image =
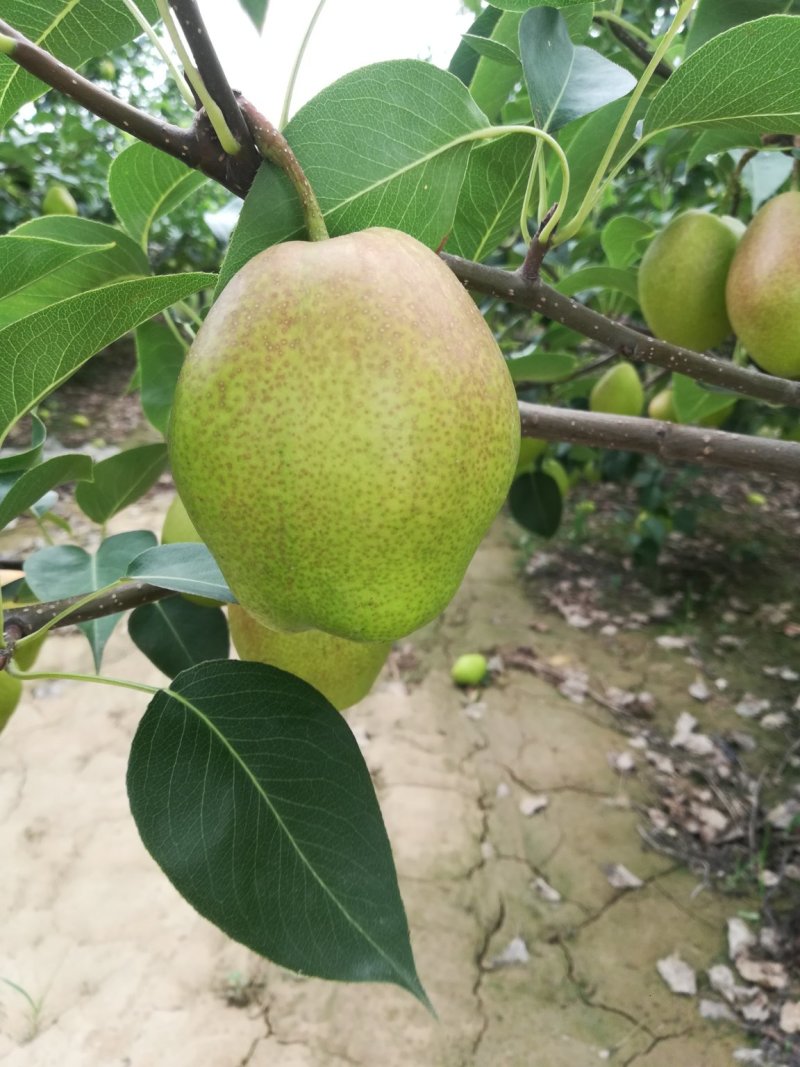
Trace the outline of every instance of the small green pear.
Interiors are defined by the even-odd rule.
[[[775,375],[791,379],[800,379],[800,191],[788,191],[770,200],[756,213],[738,247],[727,279],[727,306],[731,321],[739,339],[761,369]]]
[[[168,509],[163,523],[161,540],[162,544],[185,543],[202,543],[202,539],[193,524],[179,496],[176,493]],[[211,607],[219,607],[219,602],[212,599],[191,594],[183,594],[187,600],[200,606]]]
[[[541,467],[542,471],[547,474],[555,480],[563,498],[567,495],[571,486],[569,475],[563,465],[553,457],[543,460]]]
[[[203,323],[183,365],[172,410],[168,444],[176,487],[192,520],[243,607],[269,628],[290,631],[316,629],[356,641],[387,641],[406,635],[437,616],[452,598],[479,543],[505,500],[519,458],[520,422],[514,387],[500,350],[470,295],[437,255],[405,232],[376,228],[314,242],[292,241],[270,247],[250,260],[228,284]]]
[[[641,414],[644,402],[644,394],[642,385],[635,367],[627,361],[621,361],[606,371],[596,383],[590,393],[590,407],[592,411],[618,415],[637,416]]]
[[[1,670],[0,675],[0,733],[3,730],[17,706],[21,697],[22,685],[19,679],[12,676],[5,670]]]
[[[241,659],[265,663],[298,676],[318,690],[340,711],[361,700],[368,693],[391,651],[391,642],[368,643],[355,642],[317,631],[289,633],[270,630],[251,616],[240,605],[229,605],[228,612],[230,635]]]
[[[649,417],[657,420],[673,422],[679,421],[677,415],[674,405],[674,394],[672,388],[665,388],[654,395],[649,402],[647,410]]]
[[[527,437],[521,437],[519,456],[514,476],[514,478],[533,469],[536,461],[547,449],[549,442],[542,439]]]
[[[483,655],[476,653],[460,655],[453,665],[451,671],[451,676],[456,685],[469,686],[477,686],[484,680],[488,670],[487,660]]]
[[[53,184],[48,189],[42,201],[42,211],[44,215],[65,215],[76,216],[78,212],[78,206],[72,195],[66,187],[60,184]]]
[[[692,210],[675,217],[650,243],[642,259],[638,276],[639,302],[646,322],[656,337],[674,344],[700,351],[716,346],[732,332],[726,308],[725,290],[728,271],[743,230],[743,224],[729,216],[720,218],[699,210]]]

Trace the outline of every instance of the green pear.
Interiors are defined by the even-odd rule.
[[[541,470],[555,480],[563,498],[567,495],[570,489],[570,479],[564,466],[557,460],[551,457],[542,461]]]
[[[533,469],[536,461],[547,449],[549,442],[542,439],[527,437],[523,437],[521,440],[518,460],[514,475],[514,478]]]
[[[800,379],[800,191],[789,191],[770,200],[756,213],[738,247],[727,279],[727,306],[731,321],[740,340],[760,368],[774,375],[791,379]]]
[[[391,642],[364,643],[352,641],[317,631],[290,633],[274,631],[264,626],[238,605],[229,605],[228,612],[230,635],[241,659],[269,664],[298,676],[313,686],[340,711],[361,700],[368,693],[391,651]]]
[[[618,415],[637,416],[641,414],[644,402],[644,394],[642,385],[635,367],[629,362],[621,361],[605,372],[595,384],[590,394],[590,407],[592,411]]]
[[[487,659],[481,654],[471,653],[459,656],[451,668],[451,677],[456,684],[466,686],[475,686],[480,684],[486,676],[488,669]]]
[[[437,616],[452,597],[477,546],[506,497],[518,459],[520,426],[514,387],[497,344],[468,293],[435,253],[402,231],[376,228],[316,242],[286,242],[258,254],[232,279],[209,313],[185,360],[175,394],[169,436],[173,476],[186,509],[241,605],[270,629],[293,631],[315,629],[357,641],[388,641],[409,633]]]
[[[202,543],[202,539],[193,524],[180,497],[176,493],[168,509],[163,523],[161,540],[162,544],[185,543]],[[187,600],[200,606],[211,607],[219,607],[219,602],[212,599],[191,594],[183,594]]]
[[[656,337],[674,344],[700,351],[716,346],[732,332],[726,308],[725,287],[729,268],[744,228],[742,223],[728,216],[720,218],[698,210],[692,210],[675,217],[650,243],[642,259],[638,276],[639,302],[646,322]]]
[[[653,396],[648,405],[647,412],[649,417],[657,420],[673,422],[679,422],[674,405],[674,394],[672,388],[664,388]]]
[[[60,184],[54,184],[49,187],[42,201],[42,211],[44,215],[65,215],[76,216],[78,212],[77,204],[72,195],[66,187]]]
[[[22,685],[19,679],[12,676],[5,670],[1,670],[0,675],[0,731],[1,733],[19,703],[22,689]]]

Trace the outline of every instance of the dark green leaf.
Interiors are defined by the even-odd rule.
[[[469,84],[470,92],[478,107],[493,121],[499,118],[500,112],[512,93],[519,79],[519,71],[484,58],[480,57]],[[503,12],[489,34],[490,38],[513,50],[519,49],[518,38],[520,15],[512,12]]]
[[[186,273],[118,282],[74,296],[10,324],[0,331],[0,377],[5,383],[0,395],[0,441],[17,419],[69,376],[93,354],[169,305],[214,282],[214,274]]]
[[[136,608],[128,620],[128,631],[135,645],[166,675],[173,677],[182,671],[208,660],[227,658],[229,653],[228,625],[224,612],[218,608],[197,605],[181,596],[173,596]]]
[[[643,250],[640,242],[652,235],[653,229],[651,225],[643,220],[634,216],[622,214],[614,216],[601,231],[601,245],[611,267],[622,268],[629,266],[641,257]]]
[[[164,444],[148,444],[123,451],[95,464],[93,481],[79,486],[76,492],[76,501],[85,514],[95,522],[103,524],[114,515],[137,500],[148,491],[167,467],[167,450]]]
[[[785,13],[798,10],[798,4],[789,0],[700,0],[694,13],[686,41],[685,50],[686,58],[709,40],[732,27],[767,15]]]
[[[484,37],[478,35],[464,34],[461,39],[479,55],[507,66],[514,67],[517,71],[521,70],[519,57],[512,49],[490,38]]]
[[[510,490],[508,499],[512,517],[525,529],[543,538],[550,538],[556,533],[560,525],[563,506],[563,498],[557,482],[550,476],[539,470],[532,473],[526,473],[515,479]]]
[[[737,395],[708,389],[686,376],[675,373],[672,378],[673,402],[676,412],[681,423],[697,423],[731,406],[738,399]]]
[[[400,229],[435,248],[451,228],[471,144],[458,142],[461,137],[488,125],[463,86],[453,75],[420,61],[402,60],[375,64],[348,74],[316,96],[295,115],[284,131],[318,197],[331,237],[376,225]],[[297,197],[286,178],[272,166],[263,165],[246,200],[221,271],[218,292],[251,257],[272,244],[306,235]]]
[[[511,359],[507,361],[507,366],[513,381],[518,382],[530,382],[543,383],[556,382],[570,374],[578,364],[577,358],[573,354],[541,351]]]
[[[559,12],[548,7],[527,11],[522,17],[519,28],[521,57],[533,112],[539,128],[555,130],[628,94],[635,86],[636,80],[629,72],[590,48],[573,45],[565,21]]]
[[[469,86],[478,64],[478,54],[462,40],[452,57],[448,68],[450,72],[458,77],[465,85]],[[468,33],[473,36],[489,37],[501,15],[500,9],[488,5],[477,17],[470,27]]]
[[[74,260],[95,252],[109,249],[111,245],[82,245],[29,236],[19,232],[0,237],[0,302],[4,301]]]
[[[8,474],[0,478],[0,530],[14,518],[31,507],[55,486],[74,481],[83,481],[92,477],[92,461],[89,456],[77,454],[68,454],[51,458],[28,469],[18,476]]]
[[[78,546],[67,545],[45,548],[31,555],[25,562],[24,569],[27,582],[39,600],[49,600],[89,593],[107,586],[124,576],[130,561],[156,543],[155,535],[149,531],[133,531],[112,536],[103,541],[94,557]],[[113,614],[79,625],[91,643],[96,671],[100,668],[104,648],[121,614]]]
[[[564,295],[570,296],[593,289],[614,290],[619,291],[638,301],[638,288],[636,274],[630,271],[604,266],[589,266],[581,269],[558,282],[555,288]]]
[[[26,470],[40,461],[44,444],[47,434],[45,425],[35,414],[31,414],[31,446],[19,452],[6,452],[0,456],[0,474],[6,474],[12,472]]]
[[[199,543],[177,543],[155,547],[143,553],[141,557],[132,561],[126,576],[160,587],[228,603],[235,603],[235,598],[228,587],[216,562],[206,546]]]
[[[138,327],[135,333],[138,363],[141,404],[145,415],[152,425],[165,436],[177,381],[185,356],[187,347],[163,322],[151,320]]]
[[[240,5],[250,18],[259,33],[262,31],[267,11],[268,4],[268,0],[239,0]]]
[[[203,664],[181,674],[151,701],[134,738],[128,770],[128,792],[133,815],[145,846],[182,895],[202,914],[231,937],[281,965],[308,974],[337,980],[394,982],[428,1004],[415,969],[405,917],[388,840],[366,764],[344,718],[311,686],[280,670],[260,664],[225,660]]]

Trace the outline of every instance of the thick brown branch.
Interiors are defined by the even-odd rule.
[[[596,24],[608,28],[618,41],[646,66],[651,62],[653,55],[646,45],[622,26],[614,21],[601,16],[593,18]],[[655,68],[655,74],[665,80],[669,78],[673,72],[671,66],[662,60]]]
[[[758,472],[800,482],[800,444],[669,423],[647,418],[635,418],[572,410],[519,402],[523,435],[596,447],[654,454],[664,461],[723,467],[750,472]]]
[[[517,273],[477,263],[446,253],[441,253],[441,258],[468,288],[489,294],[534,311],[612,349],[626,358],[659,366],[667,370],[684,374],[706,384],[777,404],[800,407],[800,383],[770,376],[737,366],[729,362],[672,345],[647,336],[632,328],[613,321],[572,299],[564,296],[541,281],[527,282]]]
[[[204,115],[198,115],[192,127],[186,129],[163,122],[127,104],[84,77],[26,38],[0,18],[0,32],[17,42],[9,55],[17,64],[48,85],[62,92],[92,113],[122,130],[178,159],[223,185],[236,195],[245,197],[259,165],[257,155],[244,152],[234,158],[225,155]]]

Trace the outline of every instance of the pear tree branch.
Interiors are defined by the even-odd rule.
[[[617,40],[646,66],[652,61],[653,55],[650,49],[644,41],[640,40],[626,28],[624,24],[615,20],[610,13],[601,13],[594,16],[593,20],[596,25],[607,27]],[[669,64],[662,60],[656,67],[654,73],[661,78],[665,80],[669,78],[673,72]]]

